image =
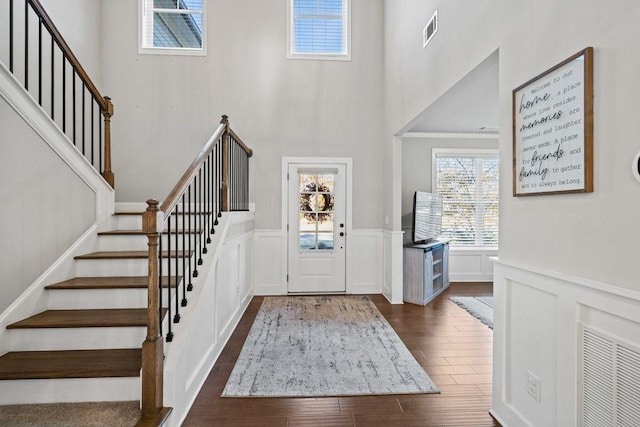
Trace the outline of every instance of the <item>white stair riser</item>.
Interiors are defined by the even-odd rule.
[[[134,289],[97,289],[49,290],[48,295],[49,299],[48,308],[52,310],[77,309],[143,308],[147,307],[147,289],[143,288],[138,288]],[[162,296],[165,307],[168,299],[168,289],[164,287]],[[172,287],[171,292],[172,296],[175,294],[176,290]],[[179,291],[182,296],[182,285],[180,284]]]
[[[116,215],[116,225],[117,229],[122,230],[142,230],[142,215]]]
[[[46,380],[6,380],[0,381],[0,405],[40,403],[85,402],[116,401],[130,401],[139,400],[141,396],[140,377],[135,377],[121,378],[54,379]]]
[[[184,221],[182,215],[172,218],[172,228],[178,227],[179,228],[204,229],[205,217],[198,215],[184,215]],[[132,215],[116,215],[116,225],[118,230],[142,230],[142,216]],[[216,220],[215,216],[210,216],[207,222],[210,228],[212,221]],[[167,226],[165,223],[165,230]]]
[[[99,237],[99,251],[144,251],[148,250],[148,240],[146,236],[116,235],[104,235]],[[189,248],[189,244],[192,249],[196,247],[196,241],[202,239],[201,242],[206,241],[206,236],[197,236],[193,234],[188,234],[184,236],[184,244],[183,241],[183,235],[177,235],[177,240],[175,235],[162,234],[162,240],[163,250],[168,250],[169,240],[173,251],[176,248],[181,249],[184,247]]]
[[[140,348],[146,337],[146,327],[106,327],[102,328],[48,328],[26,329],[12,329],[8,331],[12,351],[59,350],[109,349],[114,348]]]
[[[76,261],[76,276],[81,277],[139,276],[143,276],[148,274],[148,260],[144,259],[110,259],[88,260],[85,259]],[[167,260],[163,258],[162,275],[168,275],[168,261],[171,261],[171,273],[173,276],[176,272],[175,259]],[[178,274],[182,275],[182,258],[178,259]],[[191,261],[191,270],[195,268],[194,256]],[[188,266],[188,259],[186,263]]]

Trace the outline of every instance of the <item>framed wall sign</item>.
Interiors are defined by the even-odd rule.
[[[552,194],[593,192],[593,47],[588,47],[517,88],[513,90],[513,196],[521,196]]]

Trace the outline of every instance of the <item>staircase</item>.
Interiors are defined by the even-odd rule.
[[[160,425],[170,415],[163,394],[168,389],[167,401],[177,409],[172,416],[179,425],[251,298],[251,246],[252,214],[227,215],[228,212],[249,212],[249,159],[253,153],[230,127],[226,115],[180,179],[162,202],[148,199],[146,211],[114,213],[114,175],[111,169],[111,118],[115,112],[110,98],[101,95],[38,0],[9,1],[8,14],[0,16],[0,29],[8,28],[9,37],[0,39],[0,95],[21,119],[16,127],[27,135],[37,135],[36,142],[52,148],[63,173],[54,182],[63,191],[76,184],[88,193],[72,207],[61,202],[48,212],[45,204],[41,217],[53,212],[58,224],[64,224],[70,211],[94,212],[92,218],[78,224],[77,231],[83,234],[61,255],[62,248],[33,244],[27,253],[14,253],[19,264],[12,278],[21,294],[0,315],[0,355],[0,387],[0,405],[68,402],[141,401],[141,425]],[[48,269],[33,268],[36,280],[21,280],[20,274],[31,269],[31,259],[44,258],[44,254],[58,257]],[[29,167],[17,190],[30,189],[48,176]],[[17,232],[4,244],[8,248],[25,239]],[[40,242],[58,242],[54,233]],[[29,158],[29,165],[38,164],[39,158]],[[33,62],[30,52],[37,52],[38,61]],[[214,253],[204,264],[203,254]],[[231,239],[223,238],[232,227]]]
[[[12,351],[0,357],[0,395],[5,403],[28,403],[51,402],[52,395],[59,401],[99,401],[140,400],[141,345],[145,338],[147,323],[147,298],[148,276],[144,275],[148,262],[148,253],[144,248],[148,239],[141,229],[142,213],[116,214],[116,223],[120,226],[115,230],[98,233],[98,251],[75,256],[76,277],[46,287],[49,309],[8,325]],[[163,289],[176,286],[176,276],[162,278]],[[188,255],[185,251],[174,251],[171,255],[181,257]],[[79,382],[96,391],[87,395],[87,387],[76,387]]]

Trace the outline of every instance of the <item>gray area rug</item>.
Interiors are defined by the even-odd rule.
[[[268,297],[264,300],[224,390],[222,397],[302,397],[428,393],[438,393],[437,388],[369,298],[365,296],[299,296],[295,297]]]
[[[463,308],[473,316],[479,319],[482,323],[486,324],[489,328],[493,329],[493,297],[451,297],[450,300]]]

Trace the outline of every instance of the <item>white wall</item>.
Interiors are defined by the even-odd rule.
[[[618,296],[600,307],[607,317],[635,303],[639,290],[636,243],[640,237],[636,213],[640,208],[640,184],[631,177],[630,164],[639,148],[635,123],[640,113],[640,105],[636,101],[640,91],[634,71],[640,66],[640,56],[636,34],[640,11],[640,4],[631,0],[605,4],[594,0],[546,0],[516,4],[508,0],[465,2],[407,0],[403,2],[385,1],[385,64],[387,136],[400,131],[422,111],[499,47],[501,184],[500,211],[500,263],[496,270],[495,289],[497,296],[513,289],[508,300],[497,299],[496,315],[513,307],[509,320],[495,327],[496,350],[509,355],[509,360],[497,359],[494,380],[494,413],[506,421],[504,425],[573,425],[577,398],[574,380],[565,370],[575,366],[577,354],[576,307],[582,281],[593,283],[594,295],[599,295],[598,288],[611,287]],[[595,106],[594,193],[516,198],[512,197],[511,94],[513,89],[587,46],[595,48]],[[527,401],[521,394],[526,385],[526,369],[532,370],[543,379],[543,398],[540,403]],[[439,11],[439,31],[426,49],[422,49],[419,34],[436,7]],[[563,298],[555,298],[555,290],[541,285],[557,275],[564,277]],[[517,290],[507,268],[517,266],[530,274],[520,275]],[[529,335],[539,351],[533,352],[517,338]],[[637,328],[637,319],[624,315],[629,321]],[[384,176],[390,176],[394,171],[387,166]],[[548,380],[558,374],[558,381]]]
[[[0,254],[0,270],[2,274],[0,281],[0,314],[20,295],[75,241],[95,222],[95,210],[96,198],[93,191],[4,99],[0,96],[0,122],[3,130],[0,134],[0,197],[4,205],[0,212]]]
[[[40,0],[43,6],[93,82],[102,91],[102,22],[101,17],[103,0]]]
[[[104,79],[107,92],[112,94],[116,108],[113,124],[114,167],[118,188],[118,202],[139,202],[153,196],[162,199],[217,125],[221,114],[228,113],[233,128],[254,151],[251,168],[251,197],[256,206],[256,227],[262,229],[279,229],[281,214],[280,164],[283,156],[353,157],[354,184],[354,228],[382,228],[381,190],[383,101],[382,0],[353,0],[352,5],[352,61],[285,60],[286,32],[286,2],[282,0],[250,1],[208,1],[208,56],[201,57],[139,55],[137,51],[137,0],[111,0],[103,3],[104,51]]]

